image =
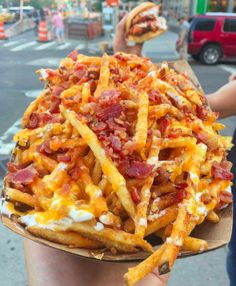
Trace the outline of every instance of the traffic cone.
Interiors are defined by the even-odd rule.
[[[41,42],[47,42],[51,41],[50,33],[48,31],[48,27],[47,22],[43,21],[42,20],[39,24],[38,31],[38,41]]]
[[[4,22],[0,22],[0,40],[6,40],[7,38],[7,37],[4,30]]]

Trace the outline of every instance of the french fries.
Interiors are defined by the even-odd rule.
[[[122,53],[113,56],[91,57],[73,54],[63,59],[57,71],[45,70],[40,72],[47,88],[41,94],[26,110],[22,120],[23,130],[13,137],[17,144],[5,178],[4,201],[1,212],[6,215],[17,215],[19,223],[25,227],[32,235],[70,247],[105,250],[114,253],[135,253],[141,250],[151,254],[148,258],[129,270],[124,277],[127,285],[132,286],[157,268],[160,274],[169,272],[181,251],[201,252],[207,249],[207,241],[191,236],[192,229],[206,220],[216,223],[220,220],[220,210],[232,202],[232,196],[229,191],[232,177],[230,170],[231,165],[226,159],[227,152],[232,146],[229,138],[223,137],[216,132],[224,127],[216,121],[217,115],[209,110],[202,92],[196,88],[186,75],[179,74],[165,63],[156,66],[148,59]],[[152,235],[158,235],[164,242],[160,248],[154,251],[152,246],[145,240]]]

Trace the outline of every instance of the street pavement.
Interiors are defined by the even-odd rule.
[[[39,93],[43,86],[38,80],[35,71],[42,67],[54,68],[58,65],[60,58],[64,57],[76,47],[80,52],[93,55],[99,53],[99,41],[105,40],[102,38],[86,43],[80,40],[74,40],[68,39],[64,45],[58,46],[55,42],[51,42],[43,44],[36,41],[36,37],[32,31],[17,36],[7,41],[0,42],[0,84],[1,88],[0,99],[0,181],[4,175],[6,160],[9,158],[10,150],[14,145],[12,142],[12,136],[20,127],[20,119],[26,107]],[[229,285],[225,268],[226,252],[226,247],[221,249],[204,254],[178,260],[171,275],[169,286],[197,286],[201,285],[212,286],[216,286]],[[26,285],[26,282],[22,249],[22,239],[7,229],[0,225],[0,286],[17,286]],[[226,83],[231,72],[236,72],[236,63],[224,62],[216,66],[204,66],[190,59],[190,63],[198,78],[206,94],[213,92]],[[154,40],[147,42],[144,47],[144,55],[151,58],[157,62],[162,61],[175,60],[178,56],[175,51],[176,33],[168,32]],[[221,121],[227,125],[224,134],[228,135],[232,135],[235,125],[235,117]]]

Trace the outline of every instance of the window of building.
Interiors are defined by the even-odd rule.
[[[224,24],[224,31],[227,32],[236,32],[236,19],[225,19]]]

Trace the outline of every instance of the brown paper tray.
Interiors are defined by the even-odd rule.
[[[3,225],[4,225],[16,233],[24,237],[51,247],[73,254],[83,257],[88,258],[96,259],[106,261],[119,262],[123,262],[140,261],[148,257],[150,255],[148,253],[141,251],[137,253],[133,254],[119,254],[113,255],[110,251],[104,250],[97,250],[95,251],[77,248],[73,248],[66,246],[40,238],[34,236],[30,233],[24,229],[24,227],[19,224],[14,216],[10,218],[3,215],[1,217]],[[225,245],[229,242],[231,236],[232,226],[232,208],[233,207],[229,206],[220,212],[220,216],[221,220],[218,224],[211,223],[206,221],[202,224],[196,227],[192,234],[195,237],[203,239],[207,241],[209,246],[207,251],[211,251]],[[196,88],[202,89],[195,74],[189,65],[186,61],[178,61],[174,62],[170,62],[169,65],[177,71],[180,72],[186,72],[189,76]],[[161,240],[153,236],[149,240],[156,250],[162,244]],[[185,252],[180,253],[179,257],[185,257],[195,255],[201,252]]]

